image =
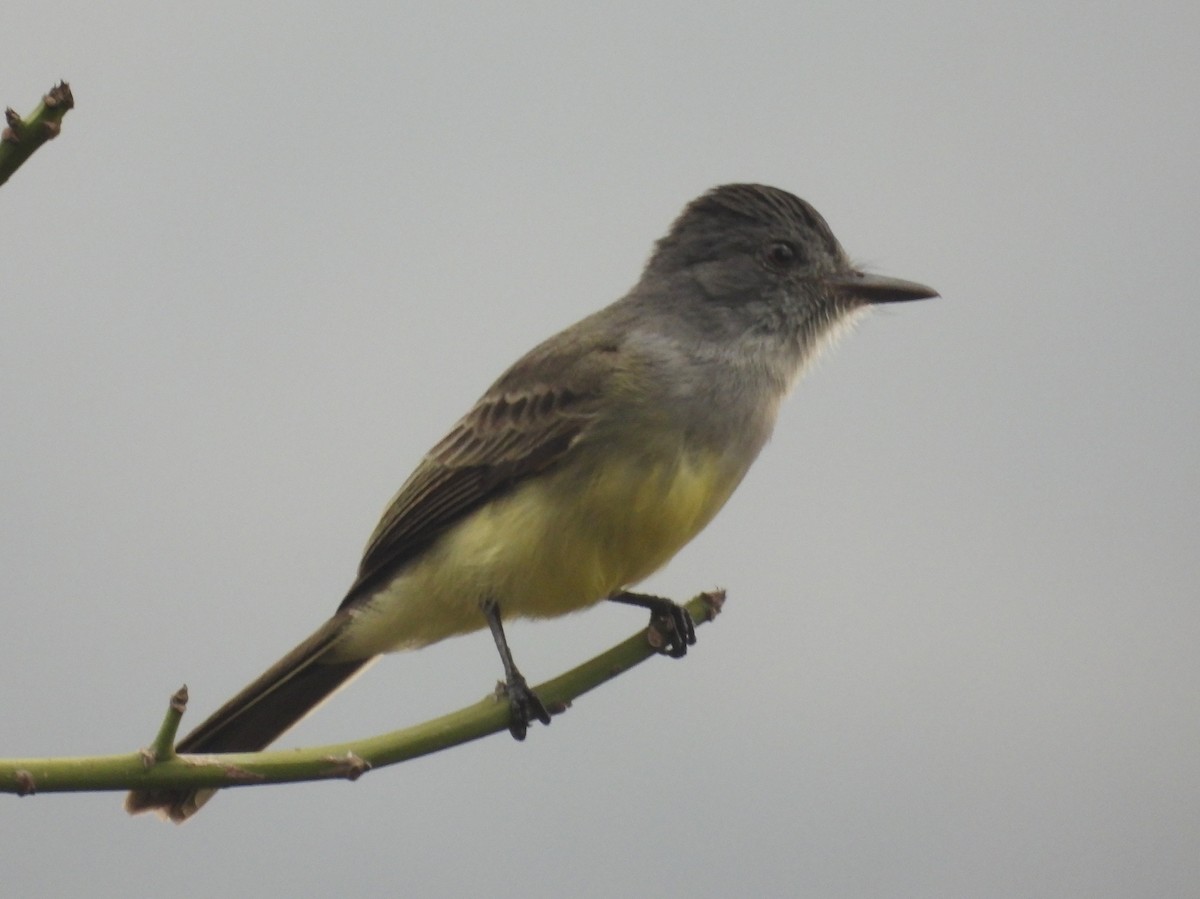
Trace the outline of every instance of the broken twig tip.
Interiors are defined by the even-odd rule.
[[[711,591],[706,592],[701,595],[705,605],[707,614],[706,620],[711,621],[722,611],[726,598],[726,591],[722,588],[718,588]]]
[[[49,108],[53,109],[61,106],[68,110],[74,107],[74,99],[69,85],[65,80],[60,80],[60,82],[47,93],[43,98],[43,103]]]
[[[5,109],[5,126],[0,133],[0,184],[4,184],[19,167],[43,144],[59,136],[62,129],[61,121],[66,112],[74,107],[73,94],[64,80],[42,96],[42,101],[32,114],[24,118],[10,107]]]

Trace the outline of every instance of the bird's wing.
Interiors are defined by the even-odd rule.
[[[427,455],[394,498],[369,541],[356,579],[341,607],[363,597],[456,522],[487,501],[513,488],[519,482],[556,464],[587,431],[595,419],[603,384],[593,380],[585,390],[576,382],[574,386],[552,386],[544,380],[520,379],[524,386],[506,386],[503,379],[479,401]]]

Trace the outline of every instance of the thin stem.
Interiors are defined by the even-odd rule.
[[[158,763],[168,761],[177,756],[174,748],[177,732],[188,702],[188,687],[184,685],[171,697],[166,714],[158,732],[151,746],[140,752],[144,764],[148,767]]]
[[[166,758],[147,768],[143,753],[109,756],[26,759],[0,759],[0,791],[26,796],[33,793],[158,788],[223,787],[341,778],[354,779],[369,770],[392,765],[508,729],[509,709],[506,701],[493,695],[455,712],[412,727],[360,740],[305,749],[201,756],[181,755]],[[552,714],[561,714],[578,697],[657,654],[644,629],[600,655],[534,688]],[[723,590],[697,596],[685,606],[699,625],[715,618],[724,600]],[[169,724],[165,721],[159,737]]]

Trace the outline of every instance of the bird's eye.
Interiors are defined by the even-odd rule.
[[[783,241],[775,241],[768,246],[765,254],[766,260],[772,267],[781,269],[791,267],[799,261],[799,254],[793,244]]]

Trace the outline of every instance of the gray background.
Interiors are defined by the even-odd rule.
[[[714,184],[749,179],[786,187],[816,204],[851,253],[875,270],[932,283],[946,298],[876,314],[823,360],[786,405],[775,439],[717,522],[645,586],[681,598],[718,583],[731,591],[727,612],[682,664],[658,659],[590,696],[520,746],[503,735],[347,783],[231,791],[183,829],[125,816],[115,793],[0,798],[0,880],[6,895],[169,896],[1193,896],[1200,874],[1200,613],[1196,209],[1200,197],[1196,4],[733,4],[471,5],[6,2],[0,10],[0,100],[28,112],[57,77],[69,78],[79,100],[63,131],[0,191],[0,721],[0,755],[129,752],[151,739],[170,691],[189,683],[194,724],[334,608],[381,508],[418,459],[504,366],[536,341],[622,293],[683,203]],[[386,731],[476,700],[500,673],[488,636],[479,634],[385,661],[287,739],[309,745]],[[532,680],[555,674],[640,627],[641,613],[610,607],[512,629],[514,650]]]

